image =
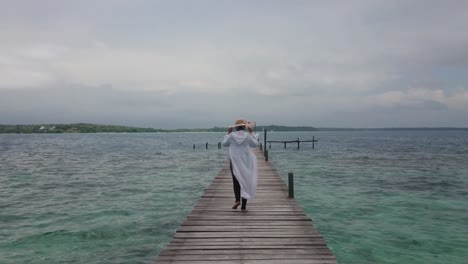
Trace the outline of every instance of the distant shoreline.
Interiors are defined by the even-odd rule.
[[[33,134],[52,133],[56,134],[63,133],[145,133],[168,132],[225,132],[227,127],[200,128],[184,129],[167,129],[145,128],[124,126],[92,124],[84,123],[77,123],[73,124],[45,124],[23,125],[0,125],[0,134]],[[452,127],[407,127],[385,128],[319,128],[308,126],[290,126],[269,125],[265,126],[257,126],[257,131],[263,131],[264,128],[270,131],[280,132],[285,131],[307,132],[308,131],[426,131],[449,130],[468,130],[468,128]]]
[[[468,130],[468,126],[467,128],[457,127],[396,127],[394,128],[317,128],[318,131],[406,131],[419,130],[423,131],[428,130],[426,131],[441,130]]]

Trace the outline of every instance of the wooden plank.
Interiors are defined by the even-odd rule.
[[[233,250],[227,249],[214,250],[200,249],[196,250],[192,249],[186,250],[171,249],[167,249],[159,255],[164,255],[168,256],[177,254],[180,255],[233,255],[246,254],[256,255],[260,254],[283,255],[287,254],[302,255],[312,255],[318,254],[321,256],[330,256],[331,251],[328,251],[326,246],[319,248],[309,248],[303,249],[299,248],[285,249],[237,249]]]
[[[191,260],[187,261],[179,260],[165,260],[157,261],[158,264],[335,264],[337,263],[335,259],[331,259],[327,260],[323,259],[278,259],[246,260],[224,260],[220,259],[218,260],[210,261],[204,260],[198,261],[200,260]]]
[[[249,264],[253,263],[262,264],[299,264],[312,263],[335,264],[336,260],[321,236],[314,227],[311,220],[294,199],[288,198],[288,191],[283,181],[278,175],[276,169],[262,159],[261,152],[257,150],[259,174],[257,195],[256,199],[248,202],[248,211],[231,210],[234,199],[229,163],[225,164],[219,173],[205,190],[187,219],[179,228],[171,241],[156,259],[156,263],[189,264],[199,264],[203,263],[214,264]]]
[[[321,241],[321,238],[314,237],[300,238],[273,238],[275,239],[267,238],[233,238],[227,237],[229,238],[224,238],[202,239],[197,239],[195,238],[191,239],[187,239],[173,238],[172,242],[170,243],[187,243],[191,242],[198,243],[202,243],[207,241],[216,242],[223,242],[244,243],[251,243],[256,242],[267,243],[271,242],[272,243],[291,243],[296,242],[298,243],[310,241]]]
[[[197,232],[199,233],[191,232],[180,232],[176,233],[174,237],[179,238],[213,238],[232,237],[236,238],[236,237],[259,238],[276,238],[287,237],[291,238],[308,237],[322,237],[319,235],[312,235],[308,233],[289,234],[286,232],[279,232],[261,233],[257,232],[253,233],[245,232]]]
[[[268,216],[271,220],[271,217],[301,217],[305,218],[307,217],[304,213],[290,212],[271,212],[251,211],[250,215],[248,216],[263,217]],[[237,217],[238,212],[225,212],[221,211],[215,212],[211,211],[206,211],[202,212],[199,212],[193,213],[189,216],[192,218],[196,217],[213,216],[228,217],[232,216],[233,217]]]
[[[301,231],[305,229],[303,225],[289,226],[265,226],[251,225],[247,226],[239,225],[233,226],[181,226],[176,232],[201,232],[199,231],[206,232],[239,232],[240,230],[244,230],[250,232],[270,232],[271,230],[280,231],[297,230]]]
[[[228,221],[230,220],[216,221],[194,220],[190,219],[181,224],[181,226],[195,225],[212,226],[218,226],[241,225],[247,226],[251,225],[258,225],[259,223],[258,222],[238,221]],[[312,222],[308,221],[262,221],[261,224],[263,226],[271,226],[272,228],[276,227],[291,226],[301,226],[312,227],[313,229]]]
[[[189,214],[188,219],[199,220],[231,220],[229,219],[236,220],[257,221],[271,221],[272,217],[264,216],[252,216],[247,218],[246,216],[216,216],[218,215],[213,216],[205,215],[207,216],[201,215],[199,215],[191,216]],[[275,219],[286,221],[311,221],[305,216],[275,216]]]
[[[287,246],[291,247],[295,249],[295,246],[307,246],[311,248],[321,247],[325,247],[326,245],[320,237],[315,241],[302,241],[294,242],[294,239],[290,238],[290,241],[285,241],[279,242],[272,240],[265,239],[265,241],[233,242],[226,242],[212,241],[215,239],[205,239],[200,242],[195,242],[194,239],[185,239],[184,242],[172,242],[171,245],[199,246],[244,246],[246,245],[251,246],[255,249],[268,246],[282,246],[281,249],[284,249],[283,246]],[[296,240],[299,238],[295,238]]]
[[[180,254],[166,255],[160,255],[161,260],[179,260],[186,261],[201,260],[205,261],[228,260],[266,260],[264,259],[273,260],[280,260],[303,259],[326,260],[333,260],[334,258],[331,254],[330,256],[322,255],[318,257],[315,253],[305,254],[296,254],[292,253],[286,254],[276,254],[267,252],[263,254],[248,254],[244,255],[234,254],[205,255],[184,255]]]

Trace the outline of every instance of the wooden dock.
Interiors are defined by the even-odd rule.
[[[335,258],[312,223],[294,199],[288,197],[288,189],[273,167],[269,163],[264,161],[261,151],[256,149],[259,173],[257,195],[254,201],[249,201],[247,205],[247,212],[230,209],[234,202],[233,186],[228,162],[222,169],[202,196],[185,222],[180,226],[171,242],[160,254],[156,260],[157,264],[199,264],[203,263],[214,264],[292,264],[319,263],[328,264],[337,263]]]

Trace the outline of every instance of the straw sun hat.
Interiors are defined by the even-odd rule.
[[[231,128],[232,128],[240,126],[253,127],[255,123],[253,122],[251,122],[241,118],[236,120],[234,125],[228,127]]]

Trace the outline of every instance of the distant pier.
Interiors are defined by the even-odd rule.
[[[234,202],[233,186],[228,162],[227,162],[199,200],[186,220],[178,229],[169,245],[164,248],[156,260],[157,264],[199,264],[203,263],[216,264],[303,264],[307,263],[316,264],[335,264],[336,260],[321,236],[314,227],[310,218],[306,216],[289,191],[287,187],[270,163],[265,161],[261,151],[256,149],[259,174],[258,180],[257,197],[247,205],[247,212],[230,209]],[[290,185],[293,177],[289,177]]]
[[[315,147],[315,143],[319,141],[313,137],[312,140],[300,140],[298,137],[297,140],[276,141],[272,140],[268,140],[265,142],[269,143],[269,149],[271,149],[272,142],[273,143],[280,143],[284,144],[284,148],[286,148],[287,144],[290,143],[296,143],[297,145],[297,149],[300,149],[300,145],[301,143],[310,142],[312,143],[312,149],[316,148]]]

